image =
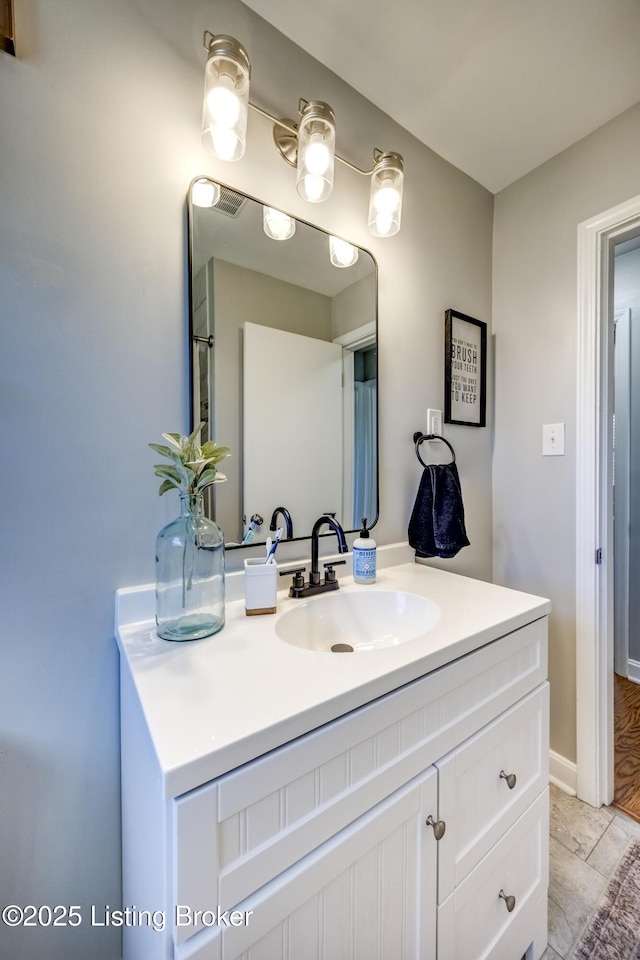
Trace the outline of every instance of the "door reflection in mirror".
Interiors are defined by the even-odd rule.
[[[227,546],[240,546],[255,515],[265,519],[254,531],[251,544],[264,542],[269,534],[269,519],[276,508],[285,504],[297,539],[310,536],[313,522],[321,513],[334,513],[346,531],[358,529],[362,515],[376,520],[378,509],[377,392],[377,269],[371,254],[361,249],[352,267],[336,269],[329,260],[329,234],[299,220],[291,239],[275,243],[263,230],[263,204],[221,185],[217,203],[208,209],[189,202],[191,390],[192,422],[205,421],[204,435],[230,447],[233,455],[224,463],[227,482],[214,485],[206,507],[224,531]]]

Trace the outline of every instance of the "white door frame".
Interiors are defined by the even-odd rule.
[[[613,555],[611,426],[613,378],[610,374],[612,351],[612,329],[608,321],[612,307],[611,267],[614,241],[640,224],[640,195],[578,225],[578,328],[576,446],[576,679],[577,723],[577,796],[596,807],[613,800]],[[597,550],[601,550],[602,563],[596,563]]]
[[[629,542],[630,520],[630,453],[631,375],[631,308],[614,309],[614,382],[615,386],[614,407],[615,413],[614,462],[614,670],[617,674],[628,678],[629,672]]]
[[[371,321],[332,340],[343,348],[343,507],[344,519],[349,518],[349,527],[359,522],[352,517],[354,494],[353,487],[355,436],[354,355],[356,350],[375,345],[377,337],[376,322]]]

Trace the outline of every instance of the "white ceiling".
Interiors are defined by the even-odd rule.
[[[245,0],[246,4],[318,59],[428,146],[495,193],[583,137],[640,100],[640,0],[396,0],[294,0]]]

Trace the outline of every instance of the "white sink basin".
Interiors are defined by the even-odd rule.
[[[311,651],[331,652],[363,652],[396,646],[425,635],[440,619],[440,609],[434,602],[422,596],[400,591],[378,590],[367,587],[360,592],[335,592],[300,601],[277,620],[275,630],[280,639],[294,646]]]

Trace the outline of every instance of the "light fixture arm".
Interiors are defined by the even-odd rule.
[[[249,100],[249,107],[274,124],[274,142],[286,162],[293,166],[296,166],[296,149],[298,130],[298,124],[289,118],[278,118]],[[374,167],[368,170],[362,169],[337,153],[334,158],[360,175],[369,176],[373,173]],[[376,149],[374,153],[374,160],[378,159],[375,154],[381,155],[382,152]],[[301,99],[300,103],[307,103]]]

